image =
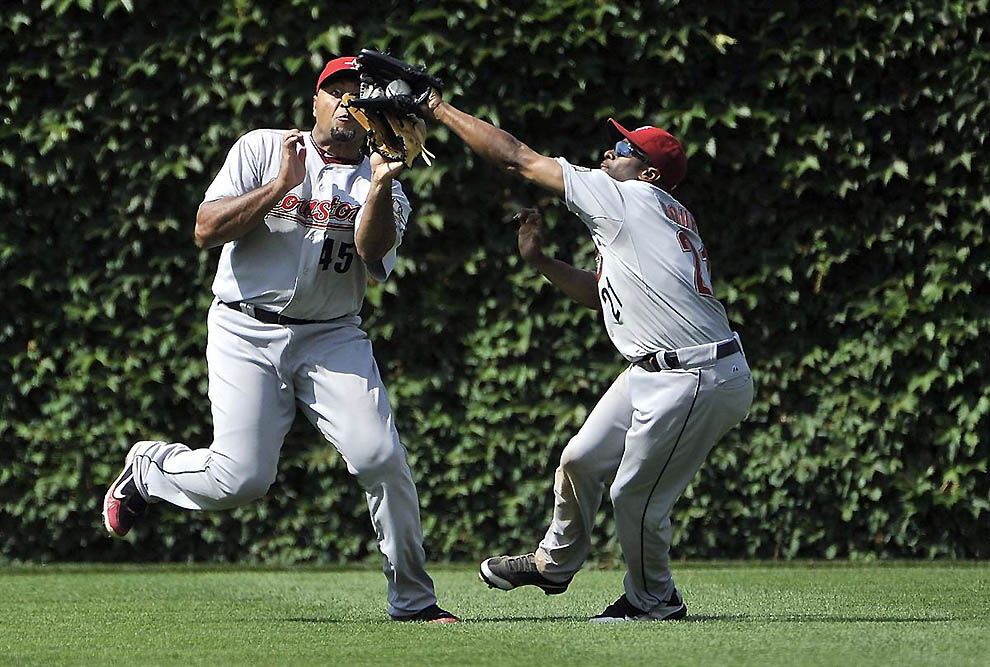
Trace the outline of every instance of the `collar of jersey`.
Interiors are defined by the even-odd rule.
[[[362,157],[355,160],[346,160],[338,157],[321,148],[319,145],[317,145],[310,134],[310,140],[317,152],[319,156],[326,165],[333,164],[337,164],[353,166],[359,165],[363,162],[364,158]]]

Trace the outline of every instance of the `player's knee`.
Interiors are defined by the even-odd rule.
[[[259,499],[267,495],[269,488],[275,479],[265,476],[253,476],[239,479],[227,488],[227,496],[223,499],[231,506],[236,506]]]
[[[393,475],[405,465],[405,453],[403,449],[390,442],[387,446],[381,446],[366,449],[360,457],[351,461],[355,473],[362,482],[372,483]]]
[[[589,449],[581,446],[581,443],[576,438],[572,438],[561,454],[560,467],[567,476],[573,479],[586,477],[593,474],[598,465],[593,456],[589,456]]]
[[[624,510],[631,509],[631,504],[635,502],[634,497],[629,486],[623,483],[616,481],[609,487],[609,495],[615,512],[623,512]]]
[[[265,469],[254,469],[244,466],[233,465],[215,468],[214,473],[216,483],[217,495],[216,499],[224,508],[232,508],[264,497],[275,480],[276,468],[266,466]]]

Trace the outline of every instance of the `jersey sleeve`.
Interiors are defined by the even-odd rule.
[[[565,193],[564,198],[568,209],[577,216],[602,243],[607,245],[613,241],[618,234],[625,216],[625,202],[618,182],[600,169],[591,169],[573,165],[563,158],[556,158],[562,167]]]
[[[395,227],[396,235],[395,243],[380,261],[367,265],[368,270],[372,277],[379,281],[386,281],[394,267],[397,260],[397,249],[402,241],[411,212],[411,206],[401,187],[401,185],[397,180],[393,180],[392,187],[392,216]],[[365,207],[362,207],[355,228],[355,232],[362,223]]]
[[[251,132],[239,138],[231,148],[222,167],[205,193],[204,202],[216,201],[223,198],[243,195],[262,186],[262,167],[260,157],[259,133]]]

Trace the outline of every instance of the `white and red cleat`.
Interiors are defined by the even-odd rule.
[[[129,451],[125,460],[124,468],[108,489],[104,498],[103,507],[103,517],[104,525],[111,536],[122,537],[126,535],[146,511],[147,503],[140,494],[136,486],[133,474],[132,463],[135,451],[141,443],[137,443]]]

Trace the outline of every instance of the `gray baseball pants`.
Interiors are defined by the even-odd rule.
[[[338,324],[277,325],[262,323],[245,314],[215,303],[208,316],[209,395],[212,405],[214,441],[208,448],[192,449],[180,443],[149,442],[136,449],[132,465],[138,489],[146,499],[164,501],[183,508],[197,510],[229,509],[264,496],[275,479],[280,450],[298,407],[334,446],[364,489],[383,559],[383,569],[388,582],[388,613],[395,615],[412,614],[436,602],[433,583],[426,571],[418,497],[403,447],[396,431],[389,401],[372,354],[372,345],[353,318]]]
[[[637,607],[647,612],[667,600],[675,588],[669,565],[672,508],[717,441],[746,416],[752,402],[753,386],[750,370],[741,352],[716,361],[714,344],[709,353],[682,355],[695,360],[686,369],[651,372],[634,365],[622,373],[600,400],[576,436],[565,446],[555,475],[553,520],[536,553],[537,567],[549,580],[566,581],[579,570],[589,554],[591,533],[606,487],[613,505],[619,542],[627,567],[624,583],[626,597]]]

